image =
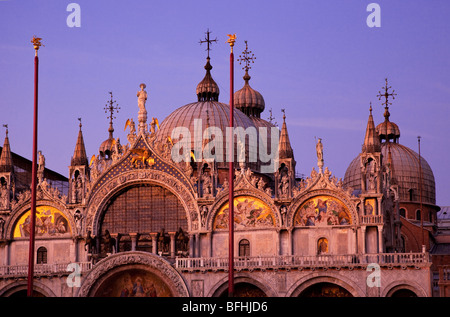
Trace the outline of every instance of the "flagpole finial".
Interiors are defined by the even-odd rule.
[[[227,36],[230,38],[227,40],[227,44],[228,42],[231,48],[231,52],[233,53],[233,48],[236,38],[236,34],[228,34]]]
[[[42,38],[38,38],[34,35],[31,41],[32,45],[33,44],[35,50],[35,54],[37,57],[37,51],[39,50],[40,46],[44,46],[41,42]]]

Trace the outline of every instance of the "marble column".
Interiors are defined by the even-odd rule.
[[[129,233],[131,240],[131,251],[136,251],[137,241],[138,237],[138,233]]]
[[[176,232],[168,232],[170,239],[170,257],[174,258],[175,256],[175,236]]]
[[[154,254],[158,254],[157,251],[158,251],[157,248],[157,234],[159,233],[150,233],[150,234],[152,241],[152,253]]]

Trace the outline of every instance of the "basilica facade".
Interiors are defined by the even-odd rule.
[[[243,139],[234,134],[234,178],[230,179],[226,156],[230,144],[224,141],[229,121],[229,106],[219,101],[220,90],[212,76],[212,66],[208,55],[205,67],[205,76],[196,87],[197,101],[179,107],[160,123],[147,112],[148,102],[145,84],[141,84],[137,93],[137,119],[130,108],[130,118],[125,125],[128,133],[126,142],[115,137],[112,114],[107,139],[99,145],[99,151],[91,156],[86,153],[81,122],[67,177],[51,178],[42,153],[39,166],[37,191],[34,296],[57,297],[227,297],[228,277],[228,243],[229,181],[234,183],[234,270],[235,296],[273,297],[322,296],[363,297],[432,296],[432,248],[436,214],[434,177],[430,166],[413,151],[399,144],[400,130],[391,120],[387,104],[384,122],[376,125],[369,108],[364,144],[354,161],[350,162],[344,179],[338,178],[325,166],[321,140],[317,144],[317,163],[307,177],[297,177],[294,153],[289,139],[287,118],[284,114],[281,129],[260,117],[266,108],[263,96],[250,86],[249,63],[245,65],[244,86],[234,93],[234,127],[245,131]],[[7,133],[0,160],[1,199],[0,212],[0,296],[20,296],[26,292],[31,203],[28,180],[20,181],[21,170],[15,160]],[[422,216],[426,222],[420,226],[417,217],[419,185],[423,185]],[[185,141],[175,130],[192,137]],[[109,110],[114,111],[112,95]],[[193,138],[199,130],[201,138]]]

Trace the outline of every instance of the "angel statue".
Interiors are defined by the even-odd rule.
[[[135,129],[135,124],[132,118],[128,119],[126,120],[128,121],[126,121],[124,130],[125,132],[128,127],[130,128],[130,133],[128,134],[135,134],[136,128]]]

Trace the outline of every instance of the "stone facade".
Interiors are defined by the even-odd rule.
[[[49,185],[44,177],[40,178],[38,188],[35,257],[35,295],[52,297],[93,296],[193,296],[197,297],[226,296],[228,279],[228,188],[227,169],[213,161],[174,162],[170,153],[175,144],[160,131],[174,122],[164,122],[155,129],[155,117],[148,128],[144,99],[139,102],[138,133],[129,119],[128,143],[123,145],[113,137],[112,120],[110,126],[110,138],[101,144],[100,153],[87,160],[81,128],[69,169],[68,192],[63,193]],[[331,173],[317,153],[319,172],[314,168],[306,179],[295,178],[295,163],[284,116],[279,145],[278,168],[271,173],[260,173],[261,162],[252,165],[236,164],[234,183],[235,246],[235,284],[237,296],[268,296],[272,297],[325,296],[389,297],[398,295],[431,296],[430,258],[426,250],[405,253],[399,252],[399,237],[398,206],[391,187],[386,187],[380,179],[389,180],[389,174],[381,160],[381,151],[364,156],[363,164],[374,160],[377,164],[378,185],[369,187],[358,194]],[[1,212],[0,259],[0,296],[22,295],[26,287],[30,202],[31,195],[27,192],[10,194]],[[199,103],[212,111],[226,107],[204,94]],[[13,168],[2,179],[9,184],[14,175]],[[251,105],[246,105],[249,114],[262,112],[260,101],[258,111],[250,111]],[[208,123],[213,124],[214,113],[207,112]],[[237,116],[247,116],[236,108]]]

